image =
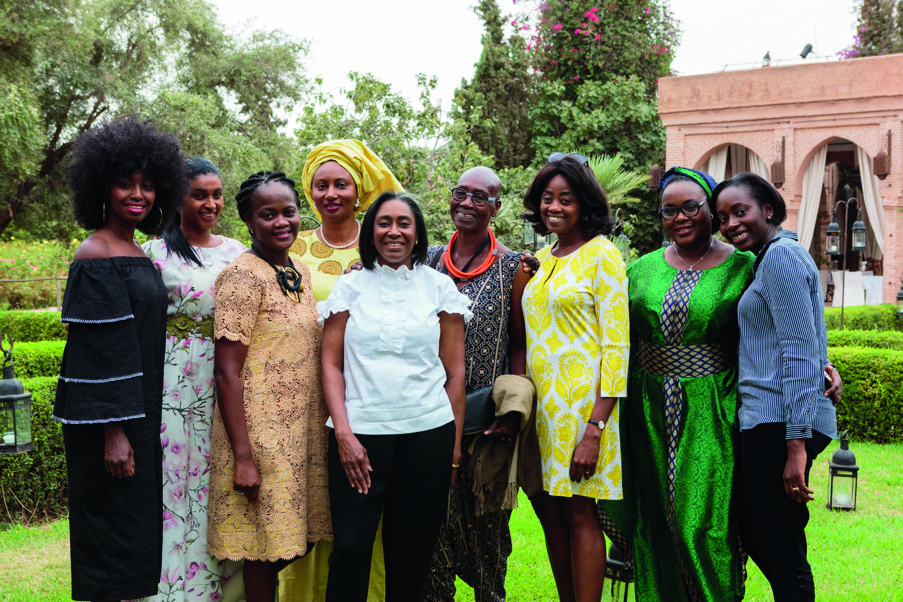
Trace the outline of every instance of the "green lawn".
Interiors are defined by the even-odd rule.
[[[828,512],[824,507],[827,484],[827,460],[838,445],[834,442],[818,460],[810,477],[818,499],[811,507],[811,519],[808,530],[809,556],[815,575],[818,601],[823,602],[846,602],[850,600],[869,602],[903,602],[903,571],[900,567],[903,556],[903,444],[878,445],[853,442],[852,446],[861,467],[859,483],[859,509],[853,513]],[[0,602],[61,602],[69,600],[68,521],[60,521],[32,528],[14,527],[0,534]],[[541,529],[528,501],[521,497],[519,509],[514,512],[511,525],[514,551],[509,563],[508,602],[549,602],[557,599],[544,547]],[[764,602],[772,600],[768,584],[752,563],[745,601]],[[471,589],[460,582],[456,602],[473,601]]]

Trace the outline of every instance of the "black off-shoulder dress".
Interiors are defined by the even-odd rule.
[[[160,437],[167,294],[159,274],[148,257],[119,257],[78,261],[71,264],[62,309],[62,321],[68,323],[68,339],[62,362],[53,417],[62,422],[69,482],[70,538],[72,574],[72,596],[73,600],[130,599],[156,595],[161,574],[162,544],[162,452]],[[115,478],[104,469],[104,423],[120,422],[134,453],[135,475],[127,478]]]

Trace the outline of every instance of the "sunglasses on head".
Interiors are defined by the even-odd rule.
[[[554,152],[548,156],[548,162],[560,161],[566,157],[572,157],[579,161],[583,165],[588,165],[588,159],[584,154],[574,153]]]

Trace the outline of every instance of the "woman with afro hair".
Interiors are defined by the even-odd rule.
[[[65,176],[73,192],[73,206],[77,223],[94,231],[77,249],[69,273],[62,310],[62,321],[68,324],[68,339],[62,362],[53,417],[62,423],[69,482],[70,538],[73,600],[122,600],[156,595],[161,575],[162,541],[162,452],[160,436],[167,293],[158,271],[133,238],[136,229],[148,234],[158,232],[170,222],[186,193],[181,152],[175,137],[159,132],[153,124],[130,117],[92,128],[76,138]]]

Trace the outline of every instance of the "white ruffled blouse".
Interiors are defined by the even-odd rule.
[[[458,291],[451,278],[428,267],[416,264],[412,271],[403,266],[396,269],[378,265],[375,269],[355,271],[339,277],[326,300],[317,304],[321,324],[330,314],[349,311],[344,340],[345,406],[351,430],[358,435],[401,434],[426,431],[446,424],[454,419],[450,402],[445,390],[446,373],[439,356],[440,328],[438,314],[442,312],[461,314],[467,322],[471,319],[470,299]],[[331,417],[326,424],[333,427]]]

